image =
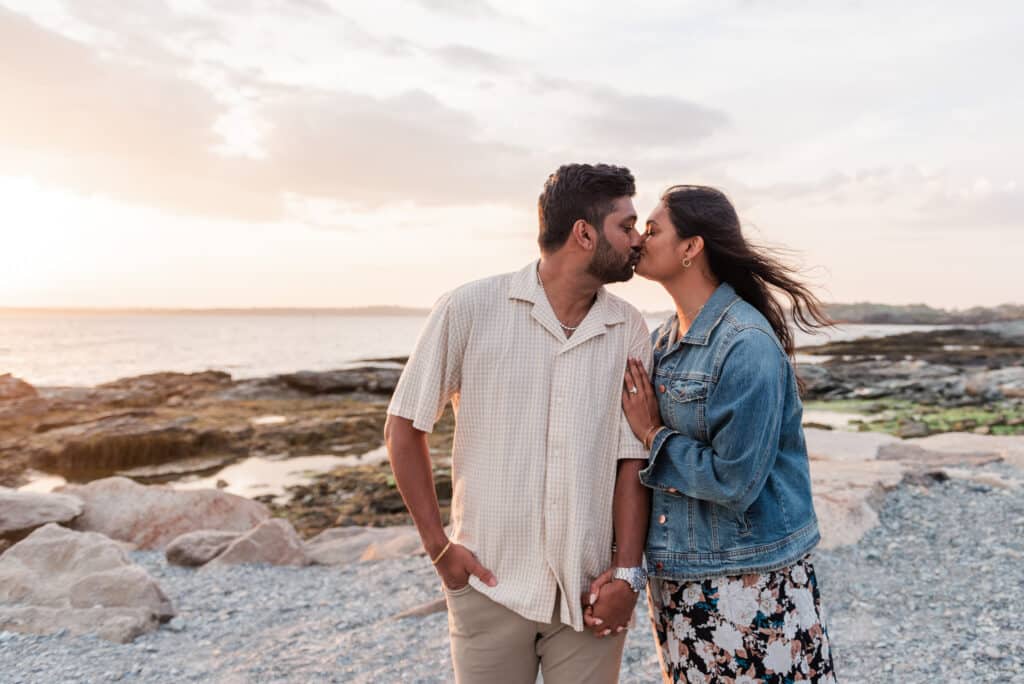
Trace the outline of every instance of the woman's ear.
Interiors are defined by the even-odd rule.
[[[579,219],[573,225],[571,234],[573,239],[584,249],[588,251],[592,250],[596,244],[596,236],[594,232],[594,227],[590,225],[585,219]]]
[[[697,257],[704,249],[704,242],[702,237],[698,235],[683,239],[677,244],[676,253],[678,260],[687,259],[691,261]]]
[[[705,244],[701,235],[695,235],[686,242],[689,242],[688,253],[691,259],[696,257],[703,252]]]

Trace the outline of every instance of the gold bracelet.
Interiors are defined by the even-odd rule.
[[[656,436],[660,430],[662,426],[654,425],[646,432],[643,442],[645,449],[650,450],[653,444],[653,436]]]
[[[452,545],[452,541],[450,539],[447,544],[444,548],[435,559],[432,560],[432,564],[436,566]]]

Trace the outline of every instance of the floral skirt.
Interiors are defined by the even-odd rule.
[[[652,578],[647,592],[665,682],[752,684],[756,682],[835,682],[829,639],[823,620],[818,587],[812,564],[805,558],[788,567],[774,572],[723,577],[691,582],[681,582]]]

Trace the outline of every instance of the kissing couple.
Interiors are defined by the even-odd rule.
[[[664,682],[834,682],[833,664],[810,553],[821,539],[813,506],[792,332],[778,294],[789,301],[792,319],[804,329],[830,325],[820,303],[789,266],[745,240],[736,210],[723,192],[708,186],[678,185],[667,188],[641,228],[633,201],[636,180],[627,168],[603,164],[569,164],[548,176],[538,200],[540,258],[516,271],[464,284],[437,299],[390,402],[385,437],[392,470],[446,595],[455,682],[534,684],[539,669],[546,683],[617,682],[624,645],[640,592],[645,591]],[[434,488],[427,436],[450,400],[455,410],[450,531],[446,531]],[[651,333],[638,309],[606,290],[605,284],[630,280],[635,274],[662,285],[676,312]]]

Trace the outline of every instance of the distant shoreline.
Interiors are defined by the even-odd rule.
[[[202,316],[296,316],[395,317],[427,317],[429,308],[378,305],[362,307],[243,307],[187,308],[130,307],[122,308],[86,307],[0,307],[0,316],[158,316],[179,315]],[[1024,304],[1007,303],[992,307],[973,307],[961,310],[935,308],[922,304],[896,305],[865,303],[833,303],[824,305],[828,315],[839,324],[896,325],[979,325],[998,322],[1024,320]],[[663,319],[671,315],[671,310],[641,312],[648,318]]]

